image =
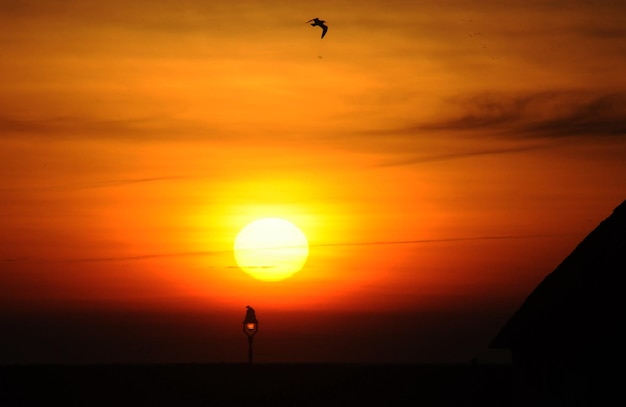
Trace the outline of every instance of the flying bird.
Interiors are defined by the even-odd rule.
[[[324,20],[320,20],[319,18],[315,18],[308,21],[307,22],[307,23],[314,22],[309,25],[313,26],[317,26],[321,27],[323,31],[322,32],[321,38],[324,38],[325,34],[326,35],[328,28]]]

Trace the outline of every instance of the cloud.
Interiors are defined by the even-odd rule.
[[[109,187],[122,186],[132,184],[154,182],[187,179],[192,178],[188,176],[161,176],[159,177],[133,178],[121,179],[116,179],[104,180],[96,182],[77,184],[69,186],[66,188],[79,189],[105,188]]]
[[[453,117],[429,123],[420,124],[400,130],[404,132],[417,131],[452,131],[465,132],[479,130],[483,133],[492,135],[547,138],[609,136],[614,137],[626,137],[626,92],[592,94],[572,91],[555,91],[518,95],[495,93],[485,93],[451,99],[448,104],[454,113]]]
[[[597,144],[626,141],[626,91],[604,92],[587,92],[571,90],[523,93],[485,92],[455,96],[442,101],[441,108],[430,118],[413,119],[395,128],[387,129],[381,128],[351,133],[346,136],[352,146],[359,145],[385,155],[376,166],[395,166],[454,160],[475,157],[518,153],[557,148],[567,143],[590,140]]]
[[[499,240],[518,240],[545,238],[571,235],[566,233],[553,234],[547,233],[542,234],[512,235],[495,235],[430,239],[402,240],[348,242],[313,243],[308,246],[313,247],[338,247],[361,246],[400,245],[431,244],[442,243],[452,243],[470,241]],[[92,257],[57,259],[38,259],[29,257],[11,258],[2,259],[3,262],[28,262],[32,261],[41,262],[81,263],[102,262],[135,261],[158,258],[197,257],[214,256],[230,252],[230,250],[213,250],[211,251],[196,251],[161,253],[153,253],[130,256]],[[258,268],[266,268],[274,266],[259,266]],[[227,266],[227,268],[235,268],[235,266]]]
[[[31,137],[44,139],[51,135],[69,139],[81,139],[99,137],[109,140],[113,139],[124,140],[134,139],[139,140],[167,140],[174,136],[183,137],[187,140],[194,140],[221,139],[225,132],[210,124],[192,120],[185,120],[163,117],[142,117],[114,120],[102,120],[97,118],[76,116],[68,117],[53,117],[37,119],[26,119],[8,116],[0,116],[0,138],[13,137],[18,134],[22,137]]]
[[[216,255],[228,252],[229,251],[224,250],[218,251],[196,251],[167,253],[158,253],[142,254],[131,256],[90,257],[78,258],[51,259],[41,258],[25,257],[5,258],[0,261],[7,263],[12,262],[34,262],[45,263],[49,262],[54,263],[93,263],[108,262],[131,261],[137,261],[162,258],[195,257],[202,256],[202,257]]]
[[[602,39],[615,39],[621,41],[626,37],[626,28],[619,26],[594,26],[588,27],[584,26],[580,28],[582,33],[590,37]]]
[[[469,150],[458,152],[435,154],[418,154],[395,158],[384,161],[379,166],[392,166],[418,164],[422,163],[444,161],[482,156],[508,154],[518,153],[523,152],[548,148],[550,146],[546,144],[534,144],[536,145],[531,145],[507,148],[480,149],[474,150]]]
[[[109,179],[87,182],[69,183],[45,186],[31,187],[0,188],[0,192],[4,190],[6,192],[28,190],[74,190],[91,189],[106,188],[129,185],[131,184],[155,182],[190,179],[195,177],[193,176],[181,176],[174,175],[170,176],[147,177],[143,178],[131,178]]]

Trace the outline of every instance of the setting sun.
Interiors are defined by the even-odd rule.
[[[307,238],[302,231],[291,222],[277,218],[265,218],[250,223],[240,231],[235,240],[234,247],[235,260],[241,269],[256,279],[264,281],[279,281],[287,278],[302,269],[308,257],[309,250]]]

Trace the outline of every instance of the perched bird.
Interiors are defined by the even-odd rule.
[[[321,39],[322,37],[323,39],[326,34],[328,29],[327,25],[325,25],[325,21],[318,18],[315,18],[308,21],[307,22],[307,23],[314,22],[309,25],[313,26],[317,26],[321,27],[323,31],[322,32]]]

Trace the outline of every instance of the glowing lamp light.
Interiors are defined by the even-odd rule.
[[[250,366],[252,363],[252,344],[254,335],[258,332],[258,321],[256,317],[255,311],[251,306],[246,306],[247,311],[243,323],[243,332],[247,335],[248,339],[249,349],[248,357]]]

